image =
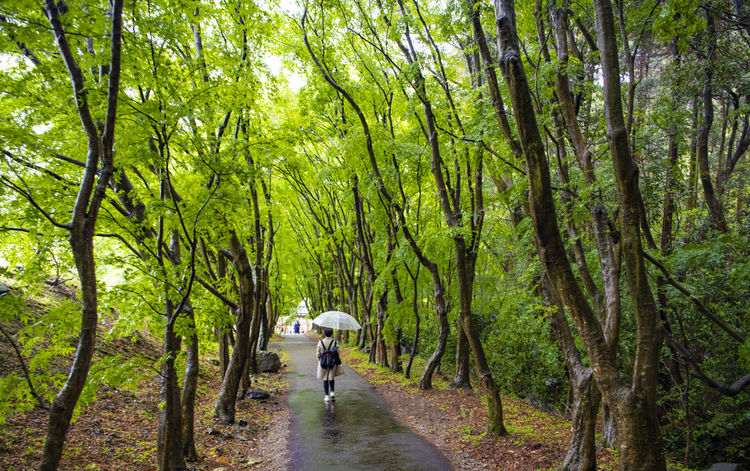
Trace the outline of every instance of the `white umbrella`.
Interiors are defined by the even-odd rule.
[[[316,317],[312,322],[321,327],[326,327],[341,330],[358,330],[362,328],[355,318],[348,314],[340,311],[327,311]]]

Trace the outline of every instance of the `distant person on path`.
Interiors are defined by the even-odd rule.
[[[334,377],[343,374],[343,368],[338,358],[337,343],[332,337],[333,333],[333,329],[329,328],[324,328],[324,336],[317,345],[317,358],[318,360],[317,375],[318,380],[323,380],[324,395],[324,401],[328,402],[335,399],[334,386]],[[323,367],[321,359],[325,353],[333,353],[337,363],[331,368],[327,369]]]
[[[298,321],[294,323],[294,332],[295,334],[299,334],[300,332],[300,325]]]

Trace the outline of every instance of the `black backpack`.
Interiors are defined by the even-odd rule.
[[[339,357],[337,345],[336,341],[332,340],[327,349],[321,338],[321,344],[324,348],[323,352],[320,357],[320,368],[327,370],[333,369],[337,365],[342,363]]]

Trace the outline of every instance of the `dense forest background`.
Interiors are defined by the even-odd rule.
[[[159,469],[180,469],[195,452],[192,426],[199,357],[217,351],[224,378],[214,406],[220,421],[233,423],[236,397],[247,392],[257,350],[264,350],[276,323],[305,300],[312,314],[339,308],[357,317],[365,328],[344,338],[370,354],[370,361],[419,378],[421,388],[430,389],[435,372],[453,377],[454,387],[481,389],[487,400],[488,434],[505,434],[500,391],[570,414],[574,431],[563,469],[593,469],[598,439],[617,449],[621,469],[665,469],[665,459],[695,468],[714,461],[750,462],[750,201],[748,149],[750,142],[750,5],[744,0],[558,0],[514,1],[325,0],[292,5],[260,2],[17,0],[0,5],[0,278],[13,288],[0,299],[1,341],[13,345],[15,369],[0,379],[0,420],[37,406],[50,410],[42,469],[56,469],[71,418],[95,398],[98,385],[134,383],[132,361],[91,362],[100,316],[113,320],[112,339],[146,328],[163,340]],[[26,309],[25,299],[46,284],[75,284],[79,302],[63,303],[40,318]],[[76,353],[69,374],[54,374],[49,364]],[[427,359],[424,371],[411,368],[414,355]]]

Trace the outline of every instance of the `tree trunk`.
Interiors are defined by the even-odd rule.
[[[228,332],[231,328],[231,326],[224,326],[220,328],[219,339],[219,351],[220,361],[221,375],[222,381],[225,376],[230,360],[229,345],[233,343],[231,337],[230,333]]]
[[[574,375],[576,382],[571,385],[573,393],[572,433],[566,456],[559,471],[596,471],[596,449],[595,432],[598,406],[600,402],[600,394],[594,379],[591,368],[587,368]]]
[[[377,322],[374,345],[376,354],[375,355],[375,361],[378,365],[389,368],[388,353],[384,337],[385,319],[385,315],[387,307],[387,303],[388,289],[386,289],[381,296],[376,306],[377,314]]]
[[[450,328],[447,315],[447,307],[445,302],[443,286],[436,268],[435,271],[430,270],[433,275],[433,281],[435,301],[435,307],[438,324],[438,338],[435,350],[427,362],[424,372],[420,378],[419,387],[420,390],[428,390],[432,388],[432,379],[433,375],[439,366],[446,349]]]
[[[187,341],[187,355],[182,394],[182,411],[183,431],[182,436],[184,456],[187,461],[197,461],[197,454],[194,435],[195,405],[199,372],[199,348],[194,316],[194,312],[190,304],[186,304],[185,311],[187,314],[190,324],[190,332]]]
[[[669,151],[668,164],[665,181],[664,198],[662,213],[662,221],[660,243],[662,253],[670,253],[672,246],[672,230],[673,218],[675,210],[674,197],[674,185],[675,177],[678,173],[677,162],[679,149],[675,133],[670,133],[668,147]]]
[[[562,304],[557,297],[550,283],[546,273],[542,279],[541,290],[549,306],[551,306],[550,322],[552,330],[558,340],[569,373],[572,414],[571,437],[566,456],[559,471],[594,471],[596,467],[596,451],[595,434],[598,406],[600,402],[600,394],[594,379],[592,369],[583,365],[577,348],[564,313]]]
[[[93,252],[93,234],[78,236],[73,231],[70,238],[73,254],[81,285],[81,314],[82,322],[75,357],[68,377],[63,387],[58,393],[52,403],[50,410],[43,457],[40,469],[44,471],[56,471],[61,456],[66,435],[75,406],[85,384],[94,352],[96,340],[96,331],[98,318],[97,307],[97,296],[94,253]]]
[[[724,233],[728,232],[728,227],[720,203],[715,194],[711,179],[708,157],[708,144],[710,130],[714,119],[713,98],[713,77],[712,64],[716,44],[714,19],[710,4],[705,10],[707,17],[707,34],[709,43],[707,47],[707,55],[705,59],[703,93],[703,100],[704,120],[699,130],[697,142],[697,157],[700,179],[709,212],[710,219],[716,226],[718,230]]]
[[[185,470],[186,466],[184,459],[182,433],[183,429],[180,390],[178,386],[178,375],[175,366],[175,359],[179,352],[178,347],[179,341],[174,331],[175,314],[173,311],[174,307],[172,301],[167,301],[167,324],[165,329],[164,346],[164,354],[165,360],[162,369],[162,381],[160,394],[161,406],[158,431],[158,465],[160,471]]]
[[[623,258],[636,322],[637,344],[632,382],[630,386],[616,391],[607,387],[602,388],[609,406],[614,414],[617,425],[621,469],[664,470],[666,465],[662,449],[662,440],[656,406],[657,382],[663,330],[648,280],[641,243],[641,196],[638,183],[638,170],[632,158],[623,119],[619,76],[618,51],[611,3],[607,0],[594,0],[595,15],[604,83],[604,100],[609,144],[618,188]]]
[[[402,330],[399,328],[394,328],[396,336],[395,340],[390,344],[390,354],[391,360],[389,368],[389,371],[396,373],[400,373],[403,372],[403,368],[401,359],[402,351],[401,345],[402,337]]]
[[[45,12],[55,36],[56,42],[72,83],[78,113],[87,136],[88,152],[85,170],[76,200],[70,225],[64,226],[70,230],[69,241],[81,286],[81,325],[75,357],[65,383],[51,404],[40,470],[50,471],[57,470],[72,415],[86,381],[95,349],[98,314],[97,288],[93,240],[96,222],[101,203],[114,170],[113,147],[120,79],[122,35],[122,0],[114,0],[111,9],[111,49],[106,114],[104,128],[100,137],[88,105],[88,91],[80,69],[74,58],[63,27],[57,5],[53,0],[45,0]]]
[[[471,317],[471,305],[473,289],[474,265],[471,260],[467,260],[465,243],[463,237],[453,238],[456,251],[456,264],[459,287],[459,300],[460,304],[459,313],[461,323],[473,355],[476,370],[480,380],[480,384],[487,400],[488,417],[487,432],[494,435],[503,435],[507,434],[503,421],[502,403],[500,397],[498,388],[493,377],[484,353],[484,349],[478,335],[474,329]]]
[[[557,225],[555,203],[551,190],[549,168],[519,50],[513,1],[495,0],[500,65],[509,90],[528,170],[530,206],[537,250],[555,291],[572,316],[590,358],[598,385],[610,405],[617,407],[618,424],[624,425],[624,415],[635,416],[636,411],[656,417],[655,398],[661,330],[652,296],[647,283],[640,243],[640,212],[637,170],[630,156],[628,137],[623,120],[613,14],[608,0],[594,0],[605,90],[605,106],[610,144],[620,198],[620,219],[623,249],[631,294],[636,315],[638,344],[632,385],[624,386],[618,378],[615,359],[607,342],[602,327],[573,275]],[[644,469],[663,470],[665,466],[658,423],[651,421],[642,432],[647,438],[634,443],[631,429],[620,439],[620,469]],[[651,446],[641,450],[649,456],[638,463],[651,463],[647,469],[630,462],[646,440]]]
[[[410,378],[410,373],[414,358],[417,354],[420,331],[420,323],[421,319],[419,313],[418,302],[419,296],[418,285],[419,269],[421,265],[418,264],[416,268],[416,273],[412,275],[411,271],[406,267],[412,280],[413,287],[412,308],[415,318],[415,333],[410,355],[404,371],[405,378]]]
[[[621,401],[618,405],[617,418],[619,460],[618,469],[623,470],[662,470],[666,469],[661,437],[655,398],[651,401],[650,399],[638,396],[632,392],[624,393]]]
[[[696,208],[697,200],[697,187],[698,173],[697,153],[698,105],[698,100],[697,97],[692,100],[692,123],[690,137],[690,146],[688,180],[688,198],[686,210],[690,211]]]
[[[459,323],[456,329],[457,344],[456,349],[456,369],[454,378],[451,387],[459,389],[472,389],[470,374],[470,346],[464,330]]]
[[[223,324],[218,327],[217,336],[219,343],[219,348],[218,350],[222,381],[224,379],[230,359],[229,346],[233,343],[231,333],[232,326],[221,323]],[[218,279],[222,280],[226,278],[227,274],[226,258],[221,253],[217,258],[217,269]],[[231,314],[232,312],[232,308],[227,308]]]
[[[402,330],[398,325],[394,325],[395,338],[390,345],[390,351],[391,361],[389,371],[399,373],[403,371],[401,359],[402,350],[401,346],[402,338]],[[404,300],[400,285],[394,269],[392,273],[393,288],[396,305],[401,306]],[[390,231],[395,237],[394,231]]]
[[[239,281],[239,307],[237,315],[235,341],[231,358],[224,377],[221,390],[215,403],[215,412],[220,421],[226,424],[234,423],[236,398],[241,381],[241,377],[247,361],[250,343],[250,326],[253,309],[253,286],[252,270],[245,250],[236,235],[232,233],[230,244]]]
[[[252,362],[251,355],[254,349],[251,342],[249,342],[250,346],[248,348],[248,357],[242,370],[240,387],[238,389],[237,396],[237,400],[241,401],[245,398],[247,394],[250,389],[252,381],[251,378],[251,372],[250,363]]]
[[[404,370],[404,375],[407,379],[411,377],[411,368],[413,364],[413,361],[417,353],[420,331],[420,316],[416,313],[415,320],[415,333],[412,346],[411,352],[406,366]],[[420,388],[421,390],[421,383]]]

